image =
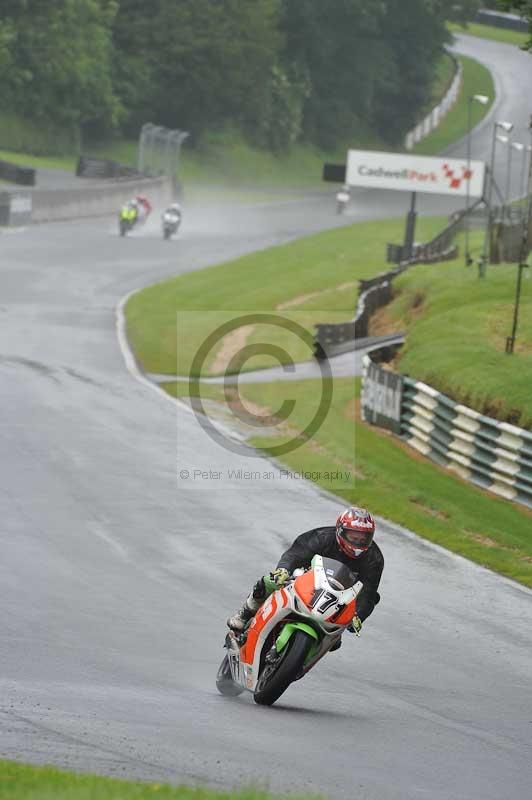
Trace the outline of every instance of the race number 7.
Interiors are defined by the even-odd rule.
[[[337,601],[337,597],[331,593],[325,590],[319,590],[315,592],[309,607],[315,609],[318,613],[325,614]]]

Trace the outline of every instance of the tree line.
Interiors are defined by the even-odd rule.
[[[436,63],[448,38],[446,19],[470,19],[479,5],[478,0],[343,0],[89,0],[0,0],[0,108],[14,112],[35,125],[49,123],[83,132],[84,138],[103,139],[115,133],[134,135],[145,121],[187,130],[195,143],[208,131],[234,127],[257,145],[279,152],[302,140],[328,149],[367,129],[393,145],[417,120],[421,107],[428,101]]]

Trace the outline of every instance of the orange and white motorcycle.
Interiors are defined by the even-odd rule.
[[[292,682],[301,678],[330,650],[339,647],[341,637],[356,613],[356,599],[363,585],[344,563],[317,555],[313,559],[309,571],[295,570],[290,581],[271,595],[256,612],[242,635],[229,630],[225,642],[226,654],[217,673],[217,688],[224,695],[237,696],[245,690],[251,691],[257,704],[271,705],[279,698]]]

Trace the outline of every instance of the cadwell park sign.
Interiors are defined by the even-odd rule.
[[[426,157],[407,154],[370,151],[349,150],[347,159],[346,182],[349,186],[404,191],[441,194],[477,198],[483,197],[485,175],[485,163],[480,161],[470,161],[440,157]]]

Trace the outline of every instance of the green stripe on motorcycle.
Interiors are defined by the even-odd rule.
[[[302,631],[318,641],[319,638],[317,633],[313,627],[302,622],[296,622],[294,623],[289,623],[285,625],[280,635],[277,639],[275,644],[277,652],[281,652],[287,644],[294,633],[298,630]]]

